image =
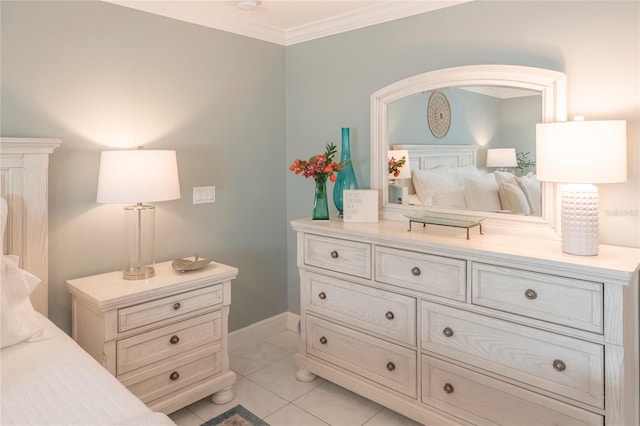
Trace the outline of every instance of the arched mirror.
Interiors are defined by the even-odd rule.
[[[371,95],[371,188],[379,190],[380,218],[402,221],[426,211],[484,217],[483,224],[486,231],[552,238],[557,238],[557,193],[555,184],[538,182],[535,177],[535,123],[566,120],[566,76],[560,72],[538,68],[504,65],[478,65],[442,69],[421,74],[394,83]],[[407,162],[400,168],[412,170],[410,174],[404,173],[396,179],[389,171],[389,160],[392,156],[396,160],[404,158]]]

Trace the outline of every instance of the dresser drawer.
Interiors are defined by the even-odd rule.
[[[417,363],[415,351],[396,345],[327,321],[308,315],[306,319],[306,330],[307,338],[306,349],[308,354],[322,359],[366,378],[372,381],[409,396],[413,398],[417,397]]]
[[[602,334],[603,330],[603,284],[522,270],[479,263],[472,263],[472,303],[516,314],[544,320],[555,323]]]
[[[319,236],[316,235],[304,234],[304,263],[308,265],[348,274],[364,278],[370,279],[372,275],[371,270],[371,245],[369,244]]]
[[[465,301],[466,295],[466,261],[462,260],[424,254],[415,252],[384,247],[375,247],[376,281],[394,285],[426,293],[461,301]]]
[[[212,343],[221,339],[221,319],[222,315],[220,311],[211,313],[177,323],[121,340],[116,343],[117,374],[120,375],[179,353]]]
[[[349,282],[316,274],[308,274],[308,282],[309,288],[306,309],[372,332],[412,345],[416,345],[416,300],[410,297]]]
[[[451,364],[423,355],[422,360],[422,398],[423,402],[464,418],[475,424],[498,425],[541,426],[570,425],[604,425],[602,416],[552,399]]]
[[[202,288],[170,296],[128,307],[118,310],[118,332],[123,332],[173,318],[202,309],[211,308],[222,304],[223,298],[222,284]]]
[[[118,376],[118,378],[130,391],[144,402],[147,403],[165,395],[172,393],[182,388],[219,373],[222,371],[222,357],[220,344],[211,344],[185,353],[179,357],[158,362],[137,370]]]
[[[428,302],[422,301],[421,310],[422,335],[422,349],[435,353],[492,371],[496,373],[600,408],[604,407],[604,351],[601,345],[467,312]]]

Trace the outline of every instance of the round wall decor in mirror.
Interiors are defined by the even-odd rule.
[[[451,123],[451,109],[447,97],[440,91],[434,91],[429,98],[427,109],[427,120],[430,131],[437,138],[443,138],[448,133]]]

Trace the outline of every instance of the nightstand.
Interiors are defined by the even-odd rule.
[[[155,265],[156,275],[150,279],[134,281],[123,279],[121,271],[81,278],[67,281],[67,289],[72,296],[72,336],[78,344],[154,411],[170,413],[210,395],[214,403],[225,404],[234,398],[232,386],[236,381],[236,374],[229,369],[228,344],[228,317],[231,299],[230,286],[238,272],[237,268],[213,262],[200,270],[181,273],[174,271],[170,261]]]

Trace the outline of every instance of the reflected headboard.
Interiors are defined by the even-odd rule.
[[[18,255],[20,259],[20,267],[32,273],[42,280],[31,296],[31,301],[36,311],[48,317],[48,172],[49,156],[61,143],[61,139],[47,138],[13,138],[1,137],[0,142],[0,195],[6,200],[8,207],[7,220],[2,243],[2,254]]]

